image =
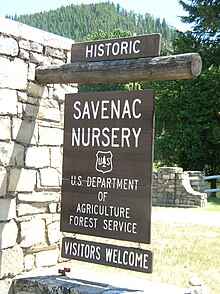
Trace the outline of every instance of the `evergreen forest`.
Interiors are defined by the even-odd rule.
[[[120,6],[121,5],[108,2],[103,3],[74,5],[73,4],[53,10],[32,14],[8,16],[8,14],[6,17],[46,31],[70,38],[77,42],[84,41],[88,35],[92,35],[100,30],[109,33],[119,29],[129,32],[132,35],[139,35],[155,33],[160,33],[162,37],[162,42],[161,47],[163,52],[168,52],[172,50],[172,43],[175,33],[174,28],[168,25],[165,19],[155,18],[149,14],[142,15],[133,11],[128,11]]]
[[[220,0],[190,0],[186,2],[182,0],[177,0],[186,12],[187,16],[181,17],[182,21],[192,25],[191,31],[179,32],[167,24],[165,19],[154,18],[151,14],[142,15],[133,11],[128,11],[122,7],[109,2],[86,5],[71,5],[47,12],[17,16],[5,16],[8,18],[13,19],[44,30],[70,38],[78,42],[88,40],[94,40],[154,33],[160,33],[162,37],[161,50],[161,55],[195,52],[199,53],[203,62],[203,69],[201,75],[193,79],[172,81],[143,82],[126,84],[113,84],[79,85],[79,91],[101,91],[143,89],[156,88],[156,113],[155,136],[155,148],[154,161],[156,166],[165,165],[169,166],[173,165],[183,167],[184,170],[202,170],[208,175],[220,174],[220,67]],[[216,188],[217,180],[212,180],[211,187]]]

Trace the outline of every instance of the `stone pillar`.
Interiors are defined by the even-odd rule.
[[[76,85],[52,85],[42,86],[37,84],[35,80],[35,69],[38,65],[47,64],[63,64],[69,60],[72,40],[48,33],[8,19],[0,18],[0,160],[0,290],[4,289],[3,293],[8,293],[7,289],[10,287],[10,279],[19,274],[33,269],[37,267],[45,267],[57,264],[60,258],[60,240],[62,236],[59,227],[60,193],[61,189],[62,169],[63,123],[65,93],[73,93],[78,91]]]
[[[207,205],[207,197],[206,193],[202,193],[204,190],[204,173],[197,171],[193,171],[183,172],[183,169],[179,167],[159,167],[157,173],[154,173],[153,182],[153,197],[153,205],[161,205],[184,206],[198,206],[202,207]]]
[[[191,185],[194,190],[198,191],[203,193],[205,189],[205,183],[204,176],[205,178],[205,173],[201,171],[190,171],[186,172],[188,173]]]
[[[162,167],[158,168],[157,176],[158,194],[158,199],[157,203],[160,204],[167,204],[172,205],[179,204],[178,196],[179,192],[179,188],[181,185],[181,178],[183,171],[183,169],[179,167]]]

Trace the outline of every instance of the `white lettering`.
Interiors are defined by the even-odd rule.
[[[134,40],[133,47],[133,52],[136,54],[140,52],[140,49],[136,49],[136,44],[138,43],[139,44],[142,42],[140,40],[136,40],[135,42]]]
[[[114,55],[118,55],[120,51],[120,47],[119,43],[115,42],[117,43],[113,43],[112,48],[112,54]]]
[[[138,119],[141,117],[141,113],[137,110],[137,104],[141,104],[141,100],[137,98],[132,101],[132,102],[126,99],[123,103],[119,100],[115,101],[113,100],[91,101],[85,101],[82,105],[80,101],[75,101],[73,104],[73,118],[78,120],[79,119],[95,119],[100,118],[104,120],[111,119],[123,119],[127,118],[131,119],[133,118]]]
[[[82,128],[72,128],[72,146],[83,146],[87,147],[90,146],[94,147],[95,146],[100,147],[100,146],[104,147],[108,147],[110,146],[114,148],[125,147],[133,147],[138,148],[139,144],[139,140],[142,128],[137,129],[133,128],[130,129],[126,127],[124,128],[111,128],[105,127],[102,129],[96,127],[90,128],[91,127],[86,128]]]
[[[91,58],[93,55],[93,45],[91,45],[90,49],[88,44],[86,47],[86,58],[90,57],[89,56],[89,53]]]
[[[112,41],[112,43],[110,39],[107,43],[98,43],[91,45],[86,45],[85,50],[85,57],[88,58],[108,56],[112,55],[115,56],[134,54],[138,54],[141,50],[139,46],[141,42],[141,40],[127,40],[116,42],[118,41]]]
[[[131,251],[130,252],[126,250],[124,251],[120,249],[110,248],[106,247],[108,248],[105,248],[105,258],[106,262],[118,264],[123,264],[121,265],[139,268],[143,268],[148,269],[148,254]]]
[[[98,49],[98,56],[101,57],[103,56],[105,52],[104,49],[104,44],[99,44]]]

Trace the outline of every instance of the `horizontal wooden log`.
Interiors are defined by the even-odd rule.
[[[58,84],[73,83],[89,84],[96,83],[108,83],[131,82],[157,80],[169,80],[186,79],[196,77],[201,73],[202,65],[202,61],[200,55],[196,53],[189,53],[185,54],[166,56],[126,60],[103,61],[89,62],[77,62],[56,66],[57,65],[45,66],[40,66],[36,68],[36,79],[39,84],[51,84],[60,83]]]

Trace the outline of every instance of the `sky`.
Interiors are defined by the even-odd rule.
[[[131,10],[142,14],[149,13],[156,17],[165,18],[166,22],[181,31],[186,31],[184,30],[190,29],[189,25],[183,24],[180,20],[178,16],[186,15],[181,6],[178,2],[178,0],[119,0],[109,0],[110,3],[120,4],[121,7],[129,11]],[[30,14],[43,11],[47,11],[56,9],[62,6],[66,6],[72,4],[76,5],[79,4],[86,4],[103,2],[107,2],[107,0],[43,0],[0,0],[0,16],[5,18],[6,14],[14,16],[15,14],[19,15],[24,14]]]

